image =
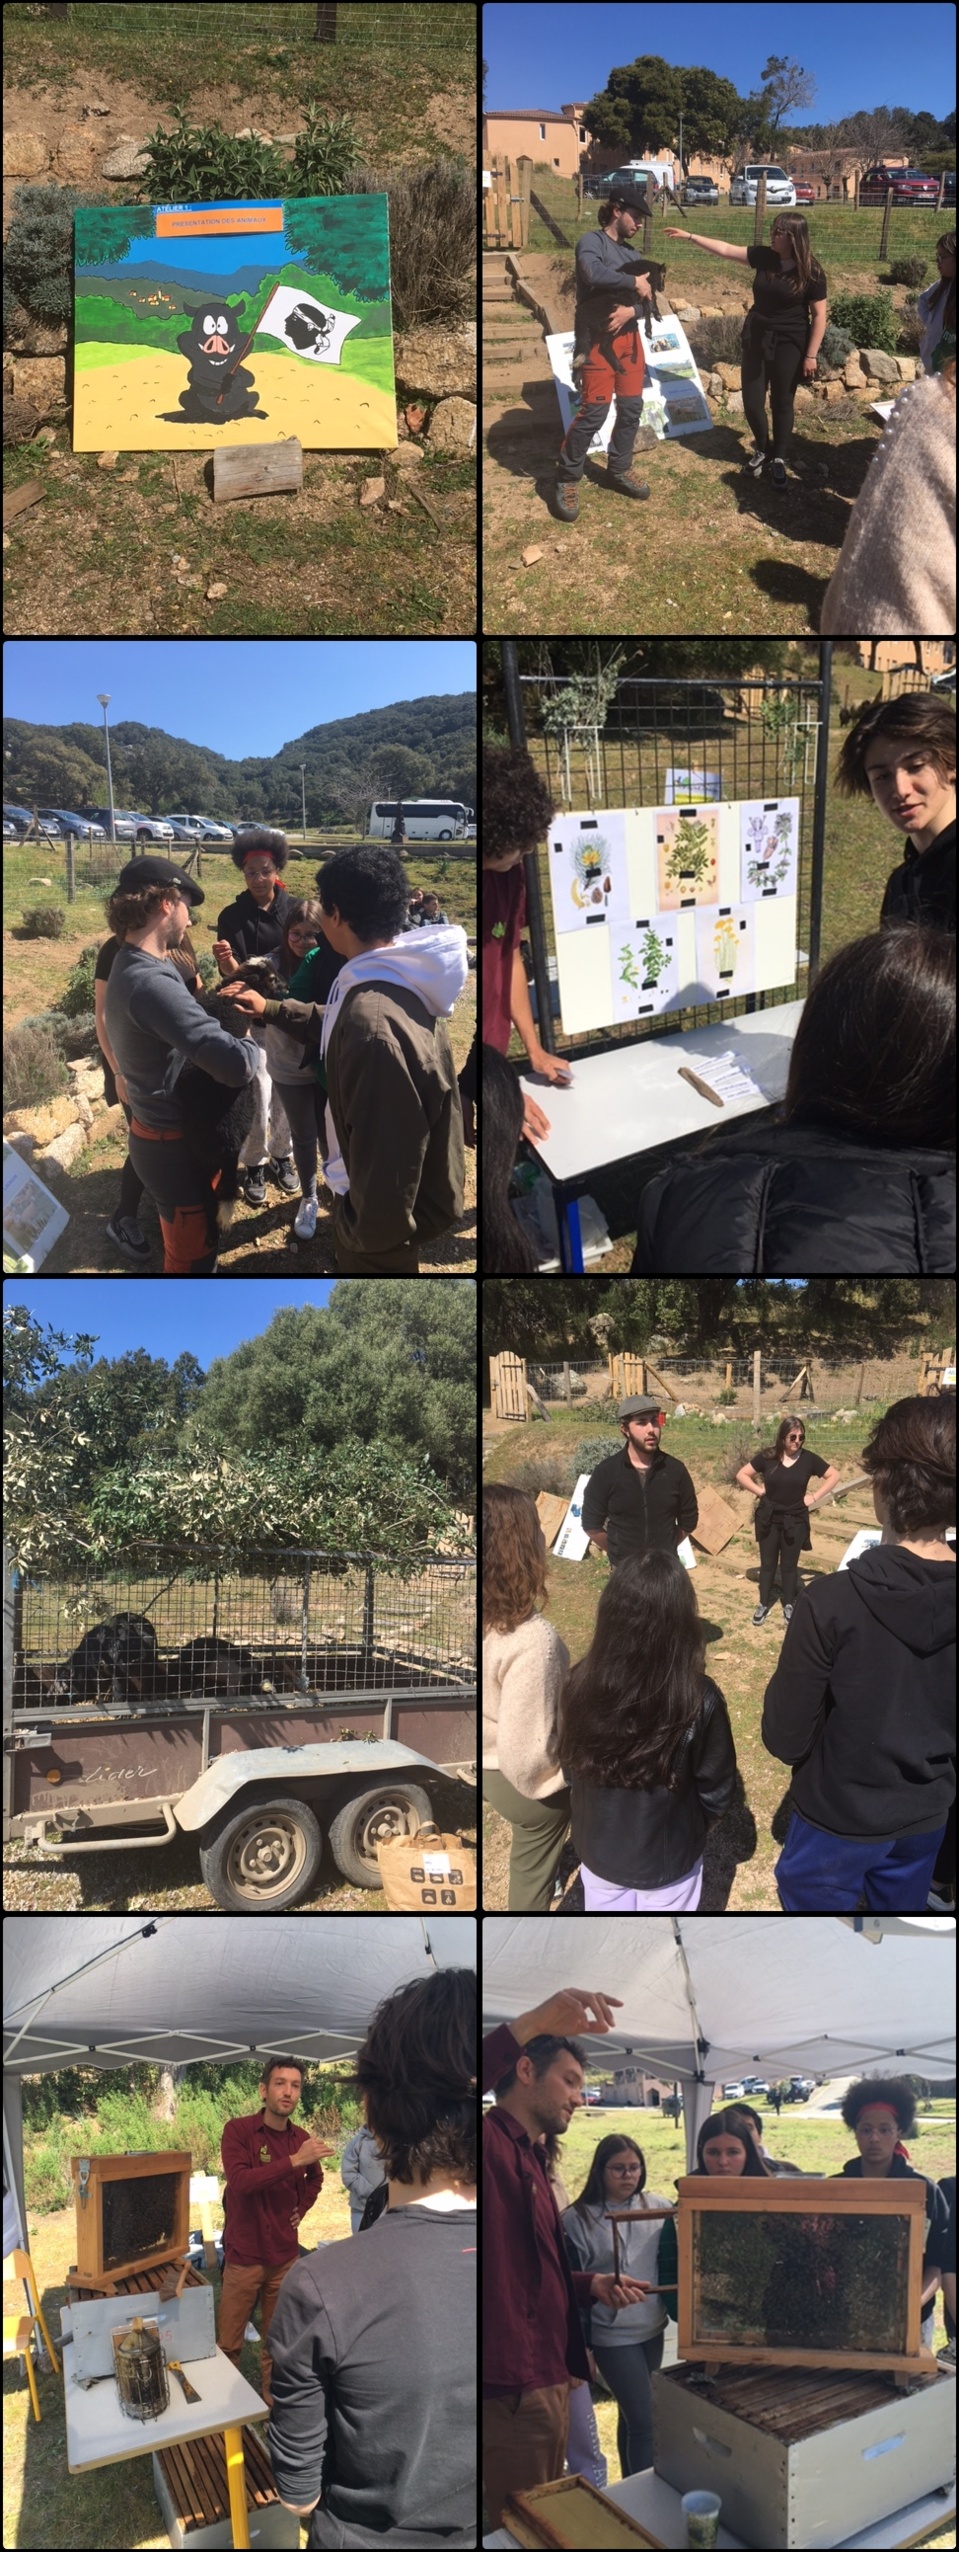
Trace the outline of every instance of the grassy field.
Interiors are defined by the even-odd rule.
[[[752,1528],[755,1500],[727,1479],[734,1451],[740,1464],[760,1440],[746,1417],[720,1428],[706,1415],[676,1418],[670,1414],[663,1432],[663,1449],[684,1461],[697,1485],[712,1484],[740,1518],[739,1530],[717,1557],[697,1550],[693,1582],[706,1636],[706,1670],[725,1695],[740,1775],[734,1803],[706,1840],[701,1911],[780,1911],[773,1873],[788,1823],[789,1768],[766,1751],[760,1733],[764,1694],[778,1659],[784,1628],[779,1597],[761,1628],[751,1624],[758,1593],[758,1548]],[[546,1424],[497,1430],[489,1441],[483,1476],[530,1489],[572,1487],[580,1469],[595,1466],[595,1453],[586,1465],[577,1458],[579,1442],[608,1435],[611,1452],[620,1441],[608,1411],[551,1409]],[[546,1611],[575,1662],[589,1646],[600,1594],[610,1572],[606,1556],[592,1552],[579,1563],[549,1559]],[[812,1549],[802,1556],[800,1584],[833,1572],[857,1528],[876,1524],[871,1491],[866,1486],[812,1514]],[[853,1479],[862,1467],[859,1454],[884,1404],[875,1400],[850,1422],[822,1417],[807,1423],[808,1447],[836,1465],[843,1480]],[[484,1809],[484,1905],[488,1911],[506,1908],[509,1828],[487,1805]],[[771,1439],[771,1420],[764,1418],[762,1440]]]
[[[683,2125],[675,2127],[656,2109],[612,2108],[577,2110],[562,2143],[560,2168],[569,2198],[577,2196],[585,2182],[591,2156],[603,2135],[621,2131],[638,2143],[646,2158],[649,2194],[672,2200],[675,2182],[687,2168]],[[761,2096],[750,2103],[763,2117],[763,2144],[773,2159],[787,2159],[805,2172],[839,2173],[856,2148],[840,2119],[790,2107],[778,2118]],[[909,2147],[913,2166],[930,2178],[939,2179],[955,2170],[955,2104],[938,2101],[924,2108]],[[614,2402],[598,2399],[595,2405],[600,2441],[608,2462],[608,2481],[622,2478],[616,2443],[618,2413]],[[956,2543],[955,2521],[923,2540],[943,2551]],[[933,2349],[945,2344],[941,2291],[936,2298]],[[676,2324],[668,2324],[663,2364],[676,2363]],[[599,2061],[590,2070],[601,2075]]]
[[[486,624],[524,634],[634,630],[670,636],[677,628],[703,635],[720,628],[764,634],[808,634],[818,629],[821,600],[842,546],[850,514],[883,430],[866,403],[851,395],[829,404],[798,405],[784,491],[744,478],[742,464],[752,439],[742,414],[723,410],[708,430],[662,442],[640,431],[634,473],[651,487],[648,504],[627,504],[604,488],[604,463],[588,463],[576,525],[554,523],[545,506],[561,433],[556,398],[536,399],[544,430],[518,460],[508,457],[509,417],[500,420],[487,440],[484,524]],[[807,208],[813,248],[825,268],[830,296],[875,293],[889,269],[878,257],[882,212],[827,206]],[[664,235],[665,221],[657,214],[648,252],[668,267],[664,304],[721,307],[740,323],[752,289],[747,269]],[[926,258],[926,282],[935,279],[935,242],[954,214],[904,206],[892,212],[890,254]],[[573,261],[534,215],[528,254],[569,328],[574,304],[561,293]],[[743,247],[753,240],[755,212],[720,206],[689,211],[689,230]],[[576,224],[574,187],[538,174],[532,180],[571,244],[597,224],[595,203]],[[887,287],[898,314],[909,297],[905,286]],[[520,553],[535,541],[543,556],[525,568]],[[686,330],[696,354],[696,322]],[[491,270],[502,271],[502,258],[488,258]]]

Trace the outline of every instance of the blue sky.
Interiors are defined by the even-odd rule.
[[[173,1288],[164,1279],[49,1279],[30,1282],[8,1281],[4,1287],[5,1307],[26,1306],[44,1329],[58,1330],[72,1336],[84,1333],[98,1338],[95,1356],[110,1359],[141,1348],[172,1365],[183,1350],[191,1351],[206,1371],[213,1359],[229,1354],[238,1344],[263,1334],[278,1309],[308,1305],[323,1307],[328,1302],[335,1279],[288,1282],[237,1278],[223,1284],[186,1279]]]
[[[34,723],[58,725],[103,720],[97,694],[109,693],[109,724],[138,721],[233,759],[271,755],[315,726],[419,697],[451,695],[476,690],[476,649],[472,641],[351,641],[83,640],[9,641],[5,648],[5,714]]]
[[[610,70],[649,53],[678,66],[705,66],[731,81],[743,97],[760,90],[763,65],[772,54],[797,61],[816,83],[811,105],[786,115],[782,129],[808,122],[831,123],[860,111],[895,105],[945,116],[955,106],[955,12],[944,0],[912,0],[908,9],[879,0],[877,5],[800,5],[775,13],[753,5],[665,5],[654,9],[597,0],[585,7],[575,0],[544,6],[541,0],[489,0],[483,11],[483,56],[488,66],[484,103],[490,109],[560,109],[564,103],[586,101],[604,87]]]

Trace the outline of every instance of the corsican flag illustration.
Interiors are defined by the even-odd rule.
[[[300,356],[312,362],[338,363],[346,336],[359,324],[358,318],[327,307],[290,286],[278,286],[272,293],[256,326],[256,333],[271,336]]]

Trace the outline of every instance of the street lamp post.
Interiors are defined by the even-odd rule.
[[[97,695],[104,712],[104,721],[110,815],[110,832],[112,846],[116,848],[115,817],[107,710],[111,695]]]
[[[306,839],[305,785],[305,766],[300,764],[301,780],[302,810],[302,822],[303,840],[305,845]]]

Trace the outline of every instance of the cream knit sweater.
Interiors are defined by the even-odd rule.
[[[520,1794],[532,1799],[546,1798],[565,1786],[555,1752],[557,1718],[562,1684],[570,1662],[566,1647],[551,1624],[536,1613],[511,1632],[487,1631],[483,1644],[483,1763],[488,1769],[498,1769]]]
[[[955,632],[955,450],[956,412],[954,392],[936,375],[918,379],[898,398],[851,514],[840,557],[823,600],[819,629],[823,635],[943,635]]]

